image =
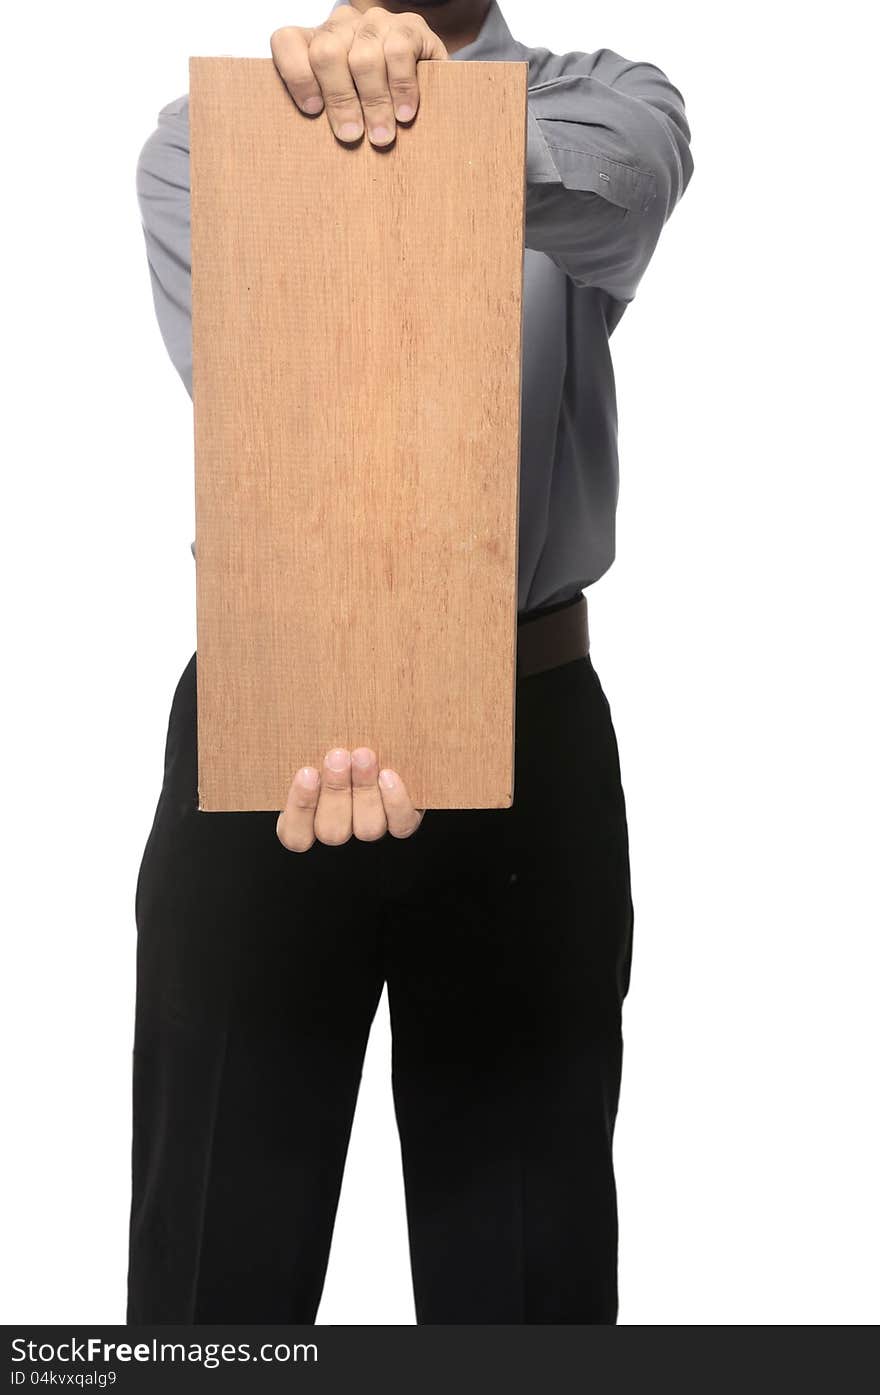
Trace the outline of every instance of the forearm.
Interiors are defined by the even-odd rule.
[[[192,398],[192,356],[189,143],[187,98],[181,97],[160,111],[157,127],[142,147],[137,164],[136,185],[149,267],[154,306],[161,334],[169,354],[188,392]]]
[[[526,189],[526,244],[550,255],[579,285],[598,285],[622,301],[631,299],[656,245],[661,229],[687,186],[693,170],[689,129],[682,96],[661,70],[647,63],[632,63],[607,49],[591,54],[552,55],[545,50],[535,51],[530,65]]]

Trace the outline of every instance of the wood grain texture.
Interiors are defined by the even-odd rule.
[[[295,769],[320,764],[330,746],[373,746],[382,765],[399,770],[419,808],[508,807],[513,800],[522,294],[527,64],[503,62],[420,62],[421,111],[388,152],[337,143],[325,116],[310,120],[298,112],[270,59],[190,58],[191,206],[196,549],[199,808],[205,811],[282,809]]]

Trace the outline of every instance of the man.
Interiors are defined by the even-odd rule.
[[[291,95],[291,120],[329,120],[338,139],[381,147],[406,137],[418,114],[417,61],[529,61],[515,790],[510,810],[415,810],[400,772],[381,772],[372,748],[329,752],[322,767],[297,771],[283,812],[212,815],[197,810],[195,654],[179,679],[169,718],[162,790],[138,877],[133,1176],[128,1315],[129,1322],[313,1322],[319,1305],[365,1044],[383,984],[388,986],[393,1038],[393,1091],[401,1139],[416,1312],[419,1323],[616,1323],[618,1226],[611,1150],[621,1070],[621,1007],[629,982],[632,918],[625,808],[611,714],[587,651],[584,590],[612,564],[617,490],[616,409],[609,340],[693,171],[683,97],[658,68],[603,50],[556,55],[514,41],[495,0],[391,0],[382,8],[352,0],[314,28],[284,28],[271,35],[272,55]],[[185,95],[165,107],[139,158],[137,182],[157,316],[170,355],[191,394],[188,107]]]

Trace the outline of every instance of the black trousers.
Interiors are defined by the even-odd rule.
[[[313,1323],[321,1294],[365,1046],[384,982],[388,985],[393,1038],[393,1094],[401,1141],[416,1314],[419,1323],[615,1323],[617,1315],[617,1223],[612,1144],[621,1072],[621,1009],[629,978],[633,926],[626,823],[615,736],[607,703],[589,657],[518,681],[514,805],[506,810],[429,810],[413,837],[287,852],[275,836],[276,813],[199,813],[197,806],[195,654],[177,684],[169,719],[162,788],[136,884],[137,992],[133,1081],[133,1175],[127,1321],[131,1323]]]

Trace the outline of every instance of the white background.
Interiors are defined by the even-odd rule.
[[[840,1324],[878,1321],[877,1082],[877,357],[875,116],[866,5],[651,3],[509,0],[501,7],[516,38],[559,51],[605,47],[661,66],[686,96],[697,171],[612,342],[618,381],[622,478],[617,563],[590,592],[593,657],[616,717],[630,821],[637,931],[616,1154],[621,1201],[621,1324]],[[189,54],[268,55],[272,29],[325,17],[321,3],[153,3],[145,7],[100,3],[20,7],[5,21],[3,281],[6,401],[3,434],[4,764],[3,993],[5,1322],[122,1322],[126,1263],[136,875],[158,795],[170,696],[195,646],[191,403],[165,352],[154,317],[134,183],[135,160],[161,106],[186,91]],[[322,1307],[321,1323],[412,1323],[399,1153],[389,1093],[389,1034],[383,1001],[368,1053]]]

